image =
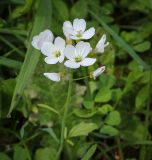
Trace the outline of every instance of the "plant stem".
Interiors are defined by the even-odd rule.
[[[149,95],[148,93],[149,97],[148,98],[146,112],[144,125],[145,127],[145,135],[144,136],[145,140],[148,140],[149,136],[148,138],[148,130],[149,124],[150,110],[151,97],[150,92],[151,94],[151,87],[152,75],[152,71],[149,71],[149,76],[150,78],[148,86],[149,84]],[[143,145],[140,150],[139,160],[144,160],[146,157],[146,145]]]
[[[68,112],[68,110],[70,99],[72,88],[72,86],[73,74],[71,69],[71,74],[69,82],[68,91],[66,101],[64,105],[64,110],[61,126],[61,132],[60,143],[59,148],[57,154],[57,158],[55,159],[59,159],[61,153],[63,149],[64,139],[64,133],[66,124],[66,120]]]
[[[86,76],[84,77],[73,79],[74,81],[81,80],[87,78],[89,78],[89,76]]]
[[[124,158],[121,144],[120,139],[119,135],[118,137],[117,135],[116,140],[118,147],[118,152],[120,160],[124,160]]]

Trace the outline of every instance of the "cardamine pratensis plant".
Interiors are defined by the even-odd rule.
[[[72,24],[70,21],[65,21],[63,24],[63,32],[66,38],[67,39],[64,39],[58,36],[59,37],[54,38],[54,36],[52,32],[51,31],[47,29],[42,32],[38,35],[34,36],[32,42],[32,46],[36,49],[40,50],[43,55],[45,56],[44,61],[48,64],[64,63],[65,68],[66,67],[71,68],[71,77],[69,81],[69,84],[67,98],[64,106],[64,110],[61,127],[61,132],[60,143],[58,151],[57,158],[58,159],[63,148],[64,138],[65,127],[66,119],[68,111],[69,101],[71,93],[72,87],[72,69],[76,69],[80,67],[80,66],[85,67],[87,67],[93,65],[98,60],[95,58],[91,58],[89,57],[89,53],[98,54],[103,53],[106,46],[108,46],[109,42],[106,42],[106,35],[104,34],[96,45],[96,46],[93,50],[88,40],[91,39],[95,34],[95,29],[96,28],[92,27],[87,30],[86,29],[86,20],[82,19],[75,18]],[[61,72],[59,73],[54,73],[56,72],[51,73],[47,72],[49,73],[44,73],[44,77],[45,76],[49,79],[57,82],[61,81],[63,77]],[[94,71],[89,74],[89,77],[94,79],[94,80],[99,76],[105,71],[105,66],[101,66]]]

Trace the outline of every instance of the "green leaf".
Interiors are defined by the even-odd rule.
[[[131,47],[131,46],[124,41],[115,31],[111,28],[102,20],[102,16],[100,17],[97,16],[94,12],[90,11],[89,11],[93,17],[94,18],[98,21],[109,34],[111,34],[114,39],[123,47],[132,58],[136,60],[139,64],[143,66],[144,68],[149,70],[150,68],[150,66],[141,59],[137,54]]]
[[[145,42],[138,44],[134,46],[134,49],[139,52],[143,52],[149,50],[151,46],[151,43],[149,41],[145,41]]]
[[[22,139],[24,137],[25,129],[28,125],[29,123],[27,120],[23,125],[20,130],[20,135]]]
[[[59,14],[59,15],[63,21],[70,19],[69,18],[69,11],[67,6],[65,2],[61,0],[53,0],[53,5],[54,5],[56,9]]]
[[[89,84],[91,94],[95,93],[93,92],[96,91],[98,88],[97,83],[92,81],[90,81]]]
[[[109,112],[113,110],[113,107],[111,105],[107,104],[103,105],[102,107],[98,107],[97,110],[99,114],[104,115],[108,114]]]
[[[11,18],[13,18],[14,19],[19,17],[27,13],[28,13],[32,6],[33,2],[33,0],[25,0],[25,4],[21,6],[15,8],[13,12],[11,14]]]
[[[18,145],[17,144],[14,148],[14,151],[13,160],[22,160],[20,159],[25,160],[31,160],[30,155],[27,149],[24,148]]]
[[[118,101],[122,94],[122,90],[119,88],[115,88],[117,89],[111,89],[112,93],[112,100],[116,102],[117,101]]]
[[[19,61],[18,61],[11,59],[0,56],[0,65],[4,65],[4,66],[16,69],[20,69],[22,65],[23,64]]]
[[[95,98],[95,102],[106,102],[110,100],[111,98],[112,93],[110,89],[106,87],[102,87],[97,94]]]
[[[92,109],[94,106],[94,101],[90,99],[86,99],[88,98],[84,99],[83,104],[86,109]]]
[[[31,43],[33,36],[37,34],[44,29],[49,27],[51,20],[51,4],[50,0],[45,0],[45,4],[43,0],[38,0],[38,5],[37,12],[35,15],[35,20],[33,26],[33,27],[29,41],[29,44],[24,62],[18,77],[17,79],[17,83],[14,92],[10,108],[8,113],[8,117],[9,117],[12,111],[17,104],[21,95],[23,94],[24,89],[29,82],[30,79],[33,74],[34,71],[39,60],[40,54],[37,50],[32,47]]]
[[[80,108],[75,108],[73,112],[77,117],[84,118],[89,118],[95,115],[96,111],[94,110],[88,110]]]
[[[111,111],[106,118],[104,122],[105,123],[109,125],[116,126],[118,126],[120,124],[121,120],[120,113],[117,111]]]
[[[83,136],[87,136],[89,133],[98,128],[98,126],[94,123],[88,123],[82,122],[76,125],[70,130],[69,135],[68,137],[72,137]]]
[[[107,86],[105,87],[110,88],[115,84],[116,80],[116,79],[114,75],[102,75],[100,78],[101,86]]]
[[[96,150],[97,146],[97,144],[95,144],[91,146],[87,152],[83,157],[82,160],[90,160],[91,156],[92,157]]]
[[[56,142],[60,142],[59,141],[55,133],[52,128],[44,128],[40,129],[50,134]]]
[[[118,135],[119,131],[115,128],[111,126],[107,125],[104,125],[100,130],[101,135],[102,134],[106,134],[110,136],[114,136]]]
[[[149,85],[145,85],[147,86],[142,87],[138,93],[135,100],[135,104],[136,110],[140,110],[145,104],[145,103],[148,98],[150,93],[149,92]]]
[[[55,149],[50,147],[45,147],[47,148],[43,148],[37,149],[34,157],[34,160],[51,160],[55,159],[56,155],[56,150]]]
[[[77,18],[75,17],[80,18],[85,18],[87,14],[87,5],[86,1],[82,0],[80,0],[76,2],[71,9],[71,14],[72,18]]]
[[[11,160],[11,158],[7,155],[4,153],[0,152],[0,160]]]

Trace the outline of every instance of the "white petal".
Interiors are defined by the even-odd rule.
[[[44,77],[45,76],[49,79],[53,81],[59,82],[60,80],[60,74],[58,73],[44,73]]]
[[[71,60],[75,58],[75,47],[72,45],[67,45],[64,51],[64,55],[69,59],[71,59]]]
[[[77,63],[73,61],[67,60],[64,64],[66,67],[71,68],[79,68],[80,67],[80,63]]]
[[[43,54],[46,56],[51,56],[52,52],[54,52],[56,50],[55,46],[51,43],[45,42],[45,44],[44,42],[41,48],[42,55]]]
[[[90,45],[90,43],[81,41],[77,43],[76,46],[76,51],[79,56],[83,58],[85,58],[89,53],[92,49]]]
[[[81,63],[82,66],[88,66],[93,65],[96,61],[96,59],[94,58],[85,58]]]
[[[82,39],[82,37],[78,37],[74,35],[71,35],[70,38],[74,40],[78,40]]]
[[[70,21],[65,21],[63,24],[63,30],[65,37],[69,38],[69,37],[73,32],[73,27]]]
[[[58,59],[58,60],[61,64],[64,60],[64,54],[62,54]]]
[[[53,33],[49,30],[47,29],[45,30],[39,34],[39,40],[37,44],[40,49],[41,49],[41,48],[43,44],[43,43],[48,42],[53,42],[53,37],[54,39]]]
[[[63,52],[63,51],[65,48],[65,40],[63,38],[59,37],[57,37],[54,42],[54,44],[56,47],[58,49]]]
[[[105,66],[101,66],[101,67],[95,70],[92,74],[94,80],[99,76],[105,71]]]
[[[59,61],[58,58],[54,57],[47,57],[43,60],[48,64],[55,64]]]
[[[95,34],[95,30],[92,26],[90,29],[86,30],[83,34],[82,39],[89,39]]]
[[[32,40],[32,46],[37,49],[40,49],[37,45],[39,38],[39,36],[34,36]]]
[[[108,47],[109,42],[108,41],[105,45],[106,39],[106,35],[104,34],[99,41],[96,46],[96,51],[100,53],[103,53],[104,51],[104,49],[107,45]]]
[[[51,31],[47,29],[47,30],[42,31],[44,32],[39,32],[41,33],[37,36],[34,36],[32,42],[32,44],[35,48],[40,50],[43,44],[43,43],[48,42],[52,42],[54,37],[52,32]]]
[[[84,19],[74,19],[73,23],[73,27],[75,31],[80,31],[84,32],[86,28],[86,23]]]
[[[42,39],[49,42],[53,42],[54,37],[52,32],[49,30],[47,29],[45,30],[39,34],[39,37],[44,38]]]

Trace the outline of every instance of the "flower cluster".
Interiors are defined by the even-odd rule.
[[[93,51],[96,53],[102,53],[104,52],[104,48],[110,43],[106,41],[106,35],[104,34],[99,41],[96,46],[93,50],[89,42],[81,41],[83,40],[87,40],[93,37],[95,33],[95,31],[94,27],[92,27],[87,30],[86,29],[86,23],[84,19],[74,19],[73,24],[69,21],[65,21],[63,24],[63,32],[66,38],[66,40],[62,39],[64,38],[58,37],[54,38],[54,37],[53,33],[49,30],[47,29],[39,34],[39,35],[34,36],[32,42],[32,46],[42,52],[42,54],[46,56],[44,60],[47,64],[65,63],[64,64],[66,67],[76,69],[80,67],[81,66],[88,66],[92,65],[96,62],[96,58],[91,58],[87,56]],[[54,81],[60,81],[60,73],[44,73],[45,76],[50,79]],[[102,66],[95,71],[91,74],[92,78],[94,79],[104,72],[106,66]]]

